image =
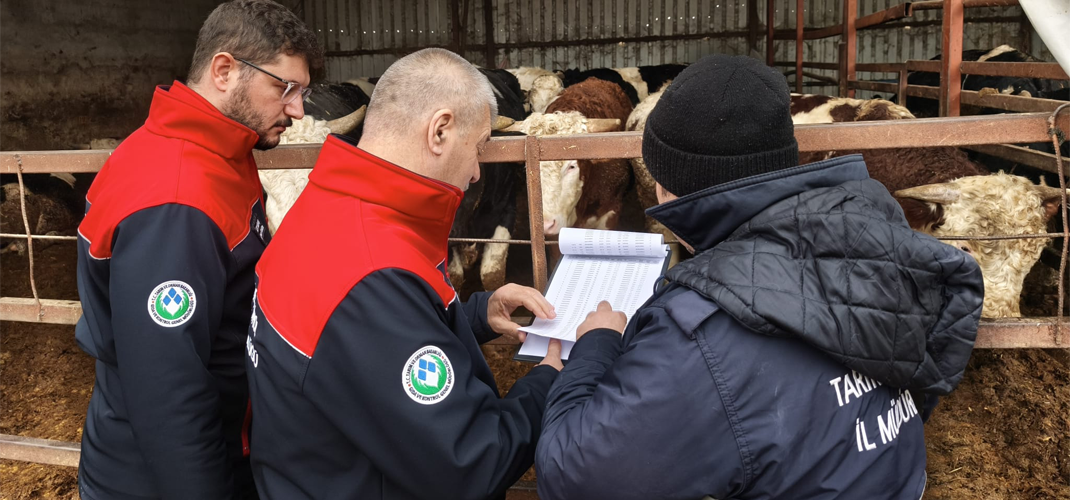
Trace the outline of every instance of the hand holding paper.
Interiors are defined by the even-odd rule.
[[[625,323],[653,293],[655,283],[662,274],[667,263],[668,249],[659,234],[565,228],[560,233],[559,245],[563,255],[546,294],[546,299],[553,306],[557,316],[552,319],[537,318],[531,326],[519,328],[528,335],[518,354],[519,359],[537,360],[545,353],[551,338],[562,340],[562,358],[566,359],[576,338],[576,332],[591,311],[595,311],[600,301],[607,301],[625,316]]]
[[[511,315],[518,308],[522,306],[529,310],[538,318],[551,320],[556,317],[554,308],[539,291],[533,288],[514,284],[507,284],[494,292],[488,300],[487,322],[493,331],[504,336],[515,338],[521,342],[525,340],[525,334],[519,331],[520,325],[512,321]]]

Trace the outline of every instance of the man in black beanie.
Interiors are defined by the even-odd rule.
[[[604,302],[579,329],[586,334],[574,345],[568,364],[551,389],[536,460],[540,498],[823,498],[918,499],[925,489],[924,401],[948,393],[959,383],[972,350],[983,299],[981,271],[969,255],[910,229],[898,205],[881,184],[869,178],[861,156],[846,156],[800,167],[789,108],[789,92],[783,76],[748,57],[710,56],[683,70],[649,116],[643,136],[643,158],[656,183],[660,205],[647,210],[697,255],[670,270],[664,283],[621,333],[612,326],[618,319]]]

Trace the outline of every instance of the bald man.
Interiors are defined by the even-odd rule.
[[[380,79],[369,104],[363,137],[357,146],[336,135],[325,142],[308,184],[258,264],[247,359],[252,404],[251,455],[256,486],[265,498],[487,498],[501,496],[532,464],[547,394],[561,367],[559,344],[502,398],[478,345],[502,334],[515,336],[518,327],[509,316],[521,304],[542,318],[553,317],[552,307],[536,289],[512,285],[460,302],[446,275],[447,238],[465,187],[479,178],[478,151],[489,138],[496,105],[490,83],[470,64],[452,52],[428,48],[395,62]]]

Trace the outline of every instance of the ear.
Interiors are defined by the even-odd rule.
[[[655,185],[655,193],[659,204],[668,202],[677,199],[678,197],[666,190],[661,184],[656,182]]]
[[[1033,187],[1041,197],[1045,216],[1045,220],[1050,220],[1060,209],[1063,197],[1060,189],[1043,185]],[[1067,189],[1067,196],[1070,197],[1070,189]]]
[[[445,144],[448,139],[452,139],[451,135],[455,133],[456,127],[456,118],[452,110],[448,109],[441,109],[434,114],[428,126],[427,133],[427,142],[428,150],[437,155],[442,155],[445,150]]]
[[[944,214],[943,204],[928,202],[913,198],[905,198],[896,196],[895,198],[903,210],[905,216],[910,227],[915,230],[928,233],[933,231],[938,228],[943,224]]]
[[[1044,200],[1042,204],[1046,220],[1050,220],[1057,213],[1058,213],[1062,203],[1061,197],[1055,197]]]
[[[225,52],[221,52],[214,55],[210,62],[208,70],[211,83],[218,91],[223,92],[233,88],[238,84],[238,80],[240,69],[237,62],[231,54]]]

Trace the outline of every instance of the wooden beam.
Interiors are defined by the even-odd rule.
[[[963,19],[964,13],[963,0],[943,0],[942,48],[941,57],[939,116],[959,116],[960,112],[961,88],[961,71],[963,40]]]
[[[758,4],[756,0],[753,0],[747,3],[747,30],[748,50],[753,53],[757,52],[760,29],[758,14]]]
[[[1070,76],[1064,71],[1058,63],[1034,62],[990,62],[962,61],[961,66],[961,72],[968,75],[999,76],[1027,78],[1035,78],[1059,80],[1070,80]]]
[[[524,155],[526,159],[526,174],[531,241],[531,247],[533,270],[533,287],[541,292],[545,293],[548,280],[548,274],[545,241],[541,179],[541,171],[542,149],[537,137],[529,136],[524,138]]]
[[[978,333],[977,348],[1070,348],[1070,321],[1064,319],[1062,333],[1056,334],[1056,318],[1008,318],[993,320],[982,320]],[[81,309],[79,303],[74,301],[42,300],[43,303],[48,303],[49,312],[41,320],[37,320],[35,309],[31,310],[27,303],[21,304],[25,311],[17,311],[12,315],[11,301],[27,301],[32,304],[33,299],[16,299],[5,297],[0,299],[0,316],[5,321],[24,321],[44,323],[74,325],[81,316]],[[533,241],[540,240],[545,241],[543,236],[541,199],[529,198],[529,207],[532,211]],[[537,248],[542,249],[542,272],[545,272],[545,244],[532,246],[533,258]],[[497,339],[495,345],[516,343],[507,339]],[[541,284],[536,281],[536,288],[545,289],[545,275]],[[538,229],[533,228],[537,222]],[[531,199],[538,203],[530,203]]]
[[[82,313],[79,301],[45,299],[41,299],[40,310],[36,302],[33,298],[0,297],[0,320],[9,321],[54,324],[65,324],[72,325],[76,324]]]
[[[993,144],[991,145],[970,145],[964,147],[973,151],[1004,159],[1012,162],[1049,173],[1058,174],[1058,170],[1056,167],[1056,158],[1054,154],[1048,153],[1014,145],[1004,144]]]
[[[827,124],[795,127],[795,134],[803,151],[908,147],[957,146],[977,144],[1026,143],[1050,141],[1047,124],[1050,112],[869,122]],[[615,132],[607,133],[533,137],[494,137],[479,158],[482,163],[524,162],[527,140],[535,140],[542,160],[622,158],[641,157],[641,132]],[[24,173],[35,174],[59,172],[88,173],[98,172],[109,156],[109,150],[86,150],[82,151],[0,151],[0,173],[11,174],[18,172],[20,167]],[[260,169],[298,168],[313,168],[321,144],[279,146],[269,151],[256,152],[258,165]],[[849,82],[857,88],[865,88],[883,92],[896,92],[898,85],[890,83],[868,82]],[[938,98],[938,88],[910,85],[907,94],[930,98]],[[981,102],[995,98],[1045,104],[1048,100],[1009,96],[980,96]],[[1066,134],[1070,134],[1068,114],[1060,114],[1058,125]],[[877,140],[868,141],[864,134],[877,134]],[[834,143],[837,136],[843,140],[841,144]],[[829,138],[814,142],[817,136]],[[972,94],[968,92],[963,95],[970,99]]]
[[[985,93],[964,90],[960,92],[960,103],[971,106],[984,107],[1015,112],[1052,112],[1061,105],[1066,104],[1066,101],[1062,101],[993,93]]]
[[[496,52],[496,45],[493,13],[494,15],[494,7],[493,0],[483,0],[484,18],[484,50],[485,62],[484,66],[489,69],[496,68],[495,56]]]
[[[797,0],[796,7],[796,93],[803,93],[803,80],[804,24],[804,0]]]
[[[843,18],[844,22],[843,39],[846,46],[843,55],[845,61],[844,66],[844,73],[841,77],[841,89],[844,86],[842,82],[856,80],[857,48],[857,38],[856,25],[858,8],[857,3],[858,0],[844,0],[844,9]],[[847,87],[845,97],[855,97],[855,90]]]
[[[80,443],[49,440],[4,434],[0,434],[0,458],[5,459],[69,467],[77,467],[80,455]]]
[[[774,36],[775,22],[775,5],[774,0],[766,0],[767,11],[766,14],[766,25],[767,29],[766,44],[766,61],[768,66],[774,66],[775,58],[774,44],[775,40]]]

